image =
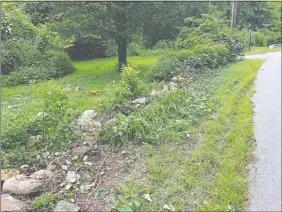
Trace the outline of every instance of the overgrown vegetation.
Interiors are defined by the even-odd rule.
[[[135,211],[157,211],[169,208],[179,211],[205,210],[210,211],[244,210],[244,203],[247,196],[247,188],[245,183],[247,179],[247,162],[250,158],[250,152],[253,147],[252,112],[252,106],[250,98],[253,92],[253,86],[252,82],[258,69],[262,63],[260,59],[240,62],[223,69],[215,74],[209,73],[198,75],[201,81],[190,81],[189,87],[185,86],[180,90],[163,97],[157,104],[151,104],[147,110],[134,113],[126,119],[128,123],[132,120],[139,120],[133,123],[121,125],[119,121],[116,126],[121,126],[125,129],[121,135],[116,134],[116,137],[121,136],[120,141],[125,141],[128,137],[133,136],[132,129],[139,130],[145,141],[149,143],[150,133],[164,127],[163,131],[153,135],[160,135],[157,141],[162,141],[161,146],[157,147],[147,144],[146,155],[148,166],[148,174],[144,173],[142,178],[133,180],[121,187],[120,199],[116,203],[116,208],[124,208]],[[150,202],[143,198],[146,193],[152,198]],[[157,111],[161,108],[162,112]]]

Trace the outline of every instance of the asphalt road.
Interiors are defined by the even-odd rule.
[[[247,58],[264,58],[265,62],[259,71],[255,84],[255,93],[252,99],[255,107],[254,122],[255,137],[257,144],[255,155],[255,160],[249,175],[249,189],[251,196],[248,208],[249,211],[282,211],[281,202],[281,123],[281,52],[276,52],[263,55],[249,56]]]

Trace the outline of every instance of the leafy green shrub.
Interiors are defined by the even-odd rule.
[[[253,46],[264,47],[268,46],[272,44],[282,43],[281,33],[279,32],[274,32],[266,29],[266,30],[255,32],[252,38],[252,44]]]
[[[152,47],[153,50],[165,50],[174,49],[175,47],[174,41],[168,40],[161,40],[157,42],[155,46]]]
[[[128,55],[131,56],[136,56],[145,55],[146,53],[146,49],[144,45],[137,43],[133,42],[129,44],[128,47]]]
[[[55,205],[57,196],[56,194],[50,192],[46,192],[48,193],[45,193],[38,197],[36,197],[32,204],[35,208],[41,209],[44,208],[53,209]]]
[[[27,83],[31,80],[39,81],[54,78],[61,77],[68,74],[74,70],[69,57],[63,50],[68,46],[70,41],[63,40],[57,33],[50,31],[47,25],[34,26],[31,22],[29,16],[23,12],[23,4],[18,4],[10,2],[5,2],[2,7],[3,11],[1,14],[1,18],[3,25],[2,29],[1,45],[2,49],[1,54],[1,62],[2,72],[4,75],[2,78],[3,86],[10,86],[20,84]]]
[[[155,81],[160,81],[164,80],[167,81],[173,77],[173,76],[178,75],[181,71],[181,63],[180,63],[178,58],[174,57],[167,57],[160,59],[155,66],[150,68],[149,71],[151,72],[151,76],[150,77],[152,81],[157,80]]]
[[[201,45],[195,46],[193,50],[183,50],[171,52],[165,55],[155,66],[150,69],[151,73],[151,80],[161,81],[163,80],[167,81],[173,77],[182,73],[186,74],[189,72],[198,72],[207,69],[213,69],[221,66],[226,64],[230,59],[237,58],[233,55],[230,55],[226,46],[222,44],[218,44],[211,46]]]

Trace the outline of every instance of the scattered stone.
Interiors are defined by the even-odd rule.
[[[45,112],[39,112],[39,114],[38,112],[36,116],[41,117],[46,117],[48,114]]]
[[[37,160],[40,160],[41,158],[40,154],[39,156],[38,154],[36,157]]]
[[[1,211],[21,211],[26,207],[26,203],[23,202],[19,200],[12,197],[11,195],[7,194],[2,194],[1,197]]]
[[[79,157],[78,156],[74,156],[72,159],[72,161],[74,161],[78,159]]]
[[[79,146],[75,148],[72,150],[72,153],[73,155],[82,156],[88,152],[89,150],[90,152],[90,148],[86,146]]]
[[[13,169],[5,169],[1,170],[1,181],[4,181],[17,175],[20,173],[19,170]]]
[[[86,132],[90,130],[95,128],[97,131],[99,130],[101,126],[101,122],[100,121],[95,119],[96,115],[97,115],[94,110],[85,110],[79,118],[78,117],[77,123],[81,130]]]
[[[29,167],[28,165],[23,165],[19,168],[24,169],[25,169]]]
[[[67,184],[65,188],[67,191],[71,189],[72,185],[73,184],[68,183],[70,184]]]
[[[180,82],[184,80],[184,78],[180,76],[175,76],[177,77],[173,77],[172,80],[174,82]]]
[[[75,173],[74,171],[68,171],[66,179],[68,182],[73,183],[80,179],[80,175]]]
[[[85,162],[88,160],[88,156],[84,156],[83,159],[84,163]]]
[[[177,84],[173,82],[170,82],[168,86],[170,91],[176,91],[177,89]]]
[[[43,157],[46,158],[51,154],[47,151],[46,153],[43,153]]]
[[[83,142],[84,145],[88,145],[88,143],[87,142]]]
[[[84,162],[85,165],[90,165],[88,166],[94,165],[90,162]]]
[[[133,104],[137,104],[144,105],[148,102],[148,99],[145,97],[140,97],[142,98],[138,98],[132,101]]]
[[[10,109],[15,108],[20,106],[18,105],[11,105],[13,106],[9,106],[6,108]]]
[[[75,204],[63,201],[59,201],[61,202],[58,202],[54,210],[54,212],[76,212],[80,210],[80,207],[79,207]]]
[[[70,161],[66,160],[65,161],[68,166],[72,164]]]
[[[153,90],[152,89],[151,96],[156,96],[161,94],[161,91]]]
[[[53,155],[58,156],[61,154],[58,152],[57,152]]]
[[[81,90],[81,88],[80,87],[76,87],[75,90],[76,92],[80,92]]]
[[[62,165],[62,169],[66,171],[67,171],[68,167],[66,165]]]
[[[127,152],[128,151],[124,150],[120,153],[123,154],[127,154]]]

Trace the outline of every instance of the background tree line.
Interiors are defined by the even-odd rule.
[[[3,74],[7,75],[9,85],[25,83],[31,79],[39,81],[64,76],[73,70],[70,59],[77,60],[118,56],[118,71],[126,61],[127,55],[137,55],[154,53],[153,50],[189,48],[189,45],[178,45],[181,41],[204,43],[205,39],[199,40],[193,31],[207,14],[222,22],[226,27],[230,26],[231,8],[231,1],[223,2],[100,2],[24,2],[16,3],[8,2],[2,3],[1,19],[2,23],[2,58],[1,62]],[[259,46],[266,46],[272,43],[281,43],[281,4],[277,2],[238,2],[236,21],[236,29],[245,34],[244,40],[248,39],[248,29],[255,31],[252,45]],[[206,33],[212,37],[212,30]]]

